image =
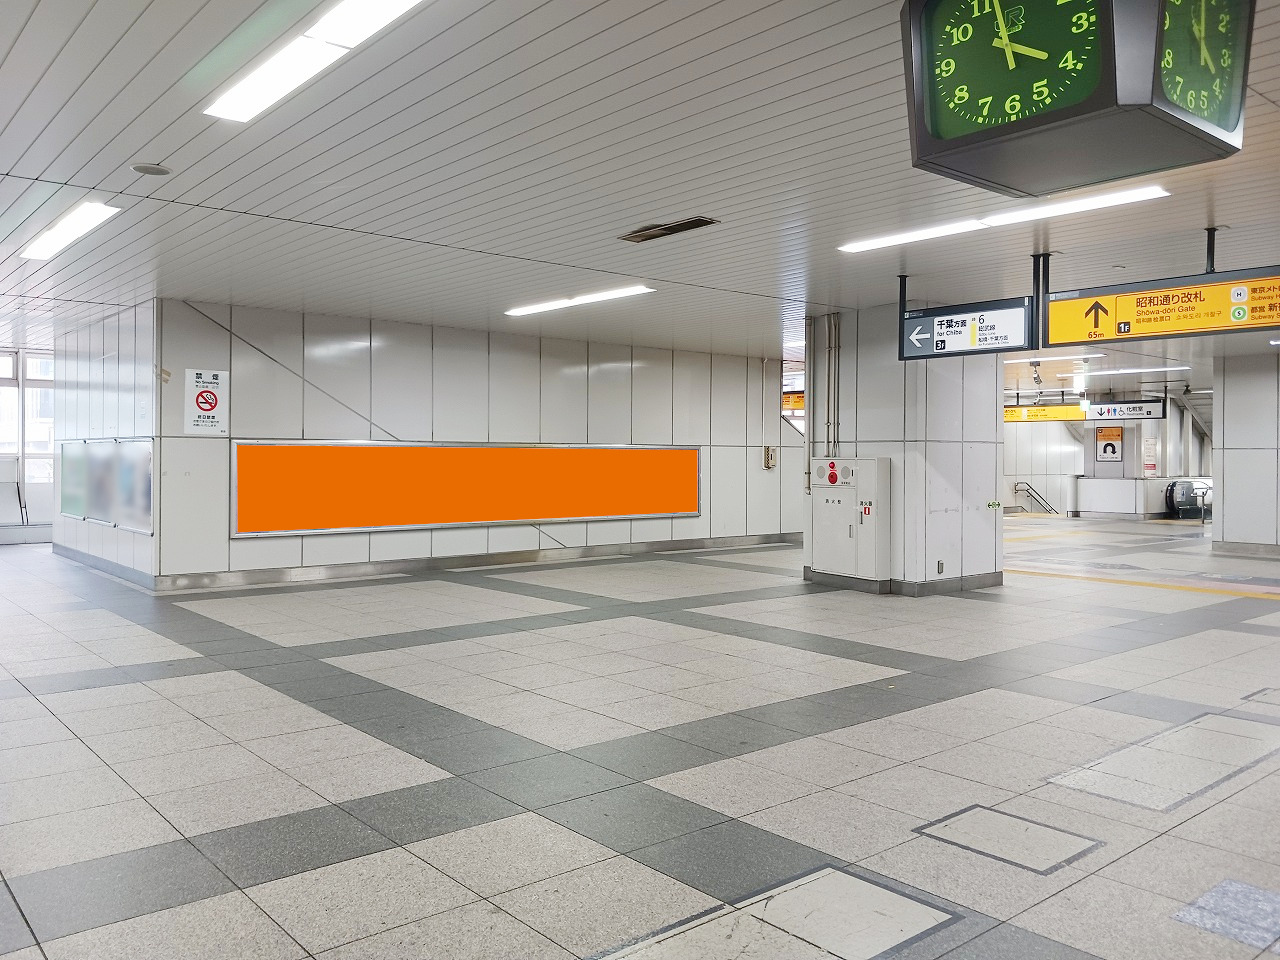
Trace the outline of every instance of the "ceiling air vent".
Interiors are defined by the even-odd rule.
[[[619,239],[636,243],[640,243],[715,224],[719,221],[706,217],[695,217],[666,224],[653,224],[642,227],[623,235]]]

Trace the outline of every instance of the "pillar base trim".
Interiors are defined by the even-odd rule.
[[[803,574],[805,580],[819,584],[875,594],[893,594],[910,597],[924,597],[1004,585],[1003,571],[921,582],[894,580],[881,581],[817,572],[806,566]]]
[[[1216,555],[1263,559],[1280,559],[1280,545],[1272,544],[1260,544],[1224,541],[1213,541],[1211,545],[1211,553]]]
[[[154,590],[157,578],[141,571],[54,542],[51,547],[54,555],[69,559],[148,590]]]

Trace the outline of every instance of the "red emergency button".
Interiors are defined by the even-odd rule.
[[[829,474],[828,479],[831,484],[835,484],[838,480],[838,476],[834,471]]]
[[[834,470],[836,466],[835,462],[830,462],[829,465],[829,469]]]

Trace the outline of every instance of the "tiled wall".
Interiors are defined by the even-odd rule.
[[[1062,514],[1076,510],[1077,477],[1085,473],[1085,446],[1073,430],[1086,437],[1092,436],[1092,425],[1083,422],[1070,425],[1060,422],[1004,423],[1003,493],[1000,499],[1007,506],[1020,505],[1032,512],[1040,512],[1041,508],[1025,494],[1015,494],[1013,488],[1016,482],[1028,482],[1043,497]]]
[[[800,532],[803,472],[802,439],[779,417],[779,367],[774,361],[572,341],[168,300],[160,303],[162,463],[160,575],[497,553],[544,548]],[[184,370],[190,368],[231,370],[230,423],[232,438],[699,445],[702,452],[703,513],[695,518],[602,521],[230,540],[229,535],[229,440],[182,435]],[[762,443],[783,447],[780,467],[765,472],[760,463]]]
[[[57,338],[55,346],[55,427],[59,441],[107,438],[155,438],[156,395],[155,366],[156,322],[154,304],[150,302],[124,309],[112,317],[85,325]],[[64,517],[59,513],[61,465],[60,446],[56,454],[53,535],[54,544],[151,576],[157,572],[157,539],[100,523]]]
[[[1277,478],[1280,447],[1280,362],[1274,354],[1223,357],[1214,359],[1213,475],[1215,479],[1213,541],[1273,548],[1261,552],[1280,553],[1280,482]]]

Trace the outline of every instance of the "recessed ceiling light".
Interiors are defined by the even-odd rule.
[[[1169,196],[1169,192],[1158,186],[1150,186],[1140,188],[1046,204],[1006,212],[982,218],[984,224],[995,227],[1101,209]]]
[[[965,233],[985,229],[987,225],[977,220],[968,220],[865,240],[852,242],[839,247],[840,252],[857,253],[876,249]]]
[[[1162,367],[1140,368],[1127,368],[1107,370],[1095,370],[1071,374],[1058,374],[1059,379],[1066,379],[1079,376],[1090,377],[1133,374],[1168,372],[1186,371],[1192,368],[1189,366],[1166,366]]]
[[[654,289],[643,285],[637,285],[605,291],[515,308],[505,311],[506,316],[522,316],[637,295],[656,291]]]
[[[169,168],[160,164],[140,163],[131,165],[130,169],[139,175],[160,177],[169,176],[173,171]]]
[[[419,4],[423,0],[343,0],[313,26],[217,99],[204,114],[245,123],[277,102],[355,47]]]
[[[1280,346],[1280,339],[1276,340],[1271,340],[1269,341],[1270,345],[1275,346]]]
[[[68,246],[120,211],[122,209],[95,202],[86,202],[79,205],[42,233],[19,254],[23,259],[49,260]]]
[[[1033,363],[1063,361],[1077,361],[1103,357],[1106,354],[1098,353],[1090,353],[1092,354],[1065,356],[1048,356],[1020,359],[1009,359],[1002,361],[1006,364]]]

